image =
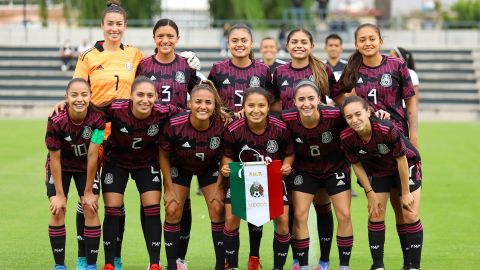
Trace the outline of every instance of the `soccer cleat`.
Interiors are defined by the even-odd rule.
[[[261,269],[262,267],[262,266],[260,262],[259,263],[259,258],[255,256],[249,256],[248,265],[248,270],[258,270],[260,266]]]
[[[320,260],[318,266],[314,269],[317,270],[330,270],[329,263],[329,261],[324,261]]]
[[[103,268],[103,270],[115,270],[115,267],[111,264],[105,264]]]
[[[122,270],[122,262],[121,257],[114,257],[114,266],[115,268],[113,269],[118,270]]]
[[[92,264],[94,265],[87,265],[85,269],[86,270],[97,270],[97,268],[96,264]]]
[[[292,270],[300,270],[300,268],[299,261],[296,259],[294,259],[293,262],[291,269]]]
[[[177,270],[188,270],[187,266],[186,261],[181,259],[177,259],[176,262]]]
[[[77,260],[77,266],[76,270],[86,270],[87,268],[86,269],[87,265],[87,262],[86,257],[78,257]]]
[[[149,270],[162,270],[161,266],[158,264],[152,264],[146,269]]]
[[[56,264],[54,268],[54,270],[66,270],[67,269],[65,265],[62,265]]]

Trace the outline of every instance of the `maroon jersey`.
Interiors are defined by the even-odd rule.
[[[232,62],[230,58],[222,61],[215,63],[212,68],[208,77],[208,79],[212,81],[217,89],[221,97],[224,104],[227,108],[236,112],[242,109],[243,92],[248,88],[253,87],[261,87],[272,93],[272,87],[271,83],[272,77],[269,67],[257,60],[253,60],[250,66],[243,68],[236,67]]]
[[[370,106],[377,110],[382,109],[390,113],[391,120],[408,136],[408,125],[406,120],[405,111],[402,105],[402,101],[415,95],[408,68],[405,62],[400,59],[383,56],[381,64],[375,67],[370,67],[362,64],[359,70],[359,78],[356,83],[355,88],[356,95],[360,96],[366,100]]]
[[[246,118],[237,119],[228,126],[228,130],[224,136],[224,155],[236,161],[240,161],[238,157],[241,150],[246,147],[256,150],[265,157],[269,157],[273,160],[282,160],[283,158],[294,154],[294,147],[289,130],[284,122],[272,116],[268,116],[266,128],[263,134],[259,135],[252,132],[248,126]],[[257,155],[254,151],[243,151],[241,158],[243,162],[258,161]]]
[[[165,151],[170,153],[171,163],[176,167],[196,175],[201,175],[214,166],[218,167],[218,164],[222,155],[224,123],[218,117],[211,120],[210,126],[207,130],[201,131],[195,129],[191,124],[190,119],[191,113],[183,113],[171,118],[168,124],[164,129],[164,133],[161,139],[161,148]]]
[[[305,79],[309,79],[313,81],[313,74],[310,65],[300,69],[295,68],[291,66],[291,62],[277,67],[274,73],[272,82],[275,93],[276,98],[279,98],[282,102],[282,109],[290,109],[295,107],[293,98],[294,92],[295,87],[298,82]],[[330,98],[334,99],[341,93],[337,84],[334,74],[332,70],[329,66],[325,65],[326,70],[328,77],[330,92]],[[324,103],[326,103],[326,99],[322,93],[321,98]]]
[[[323,106],[319,106],[318,110],[320,114],[320,119],[318,125],[313,128],[307,128],[301,124],[299,112],[296,108],[288,110],[282,111],[282,118],[287,125],[291,133],[292,139],[295,144],[295,161],[293,165],[294,169],[314,174],[319,175],[323,178],[348,168],[348,164],[344,155],[340,148],[340,133],[347,125],[339,109],[334,107]]]
[[[189,67],[186,59],[176,54],[173,62],[167,64],[163,64],[157,61],[154,55],[144,58],[139,64],[137,71],[137,75],[142,75],[152,80],[155,84],[159,99],[162,102],[171,104],[186,109],[187,95],[195,85],[199,83],[200,81],[196,75],[196,71]]]
[[[135,118],[132,112],[132,102],[129,100],[114,100],[107,110],[107,113],[111,121],[111,134],[107,141],[105,161],[114,161],[121,167],[128,169],[136,169],[149,167],[158,162],[159,150],[159,132],[170,116],[179,113],[181,109],[172,105],[163,105],[159,103],[155,104],[150,115],[145,119],[139,119]]]
[[[394,123],[386,120],[381,120],[374,118],[370,118],[372,129],[372,136],[368,142],[364,142],[354,130],[350,128],[343,130],[340,135],[342,148],[347,158],[350,163],[357,163],[361,161],[366,171],[373,176],[388,176],[398,173],[398,167],[396,158],[406,155],[410,167],[420,161],[420,156],[418,152],[397,127]]]
[[[53,151],[60,150],[61,152],[61,163],[62,171],[71,172],[86,172],[87,168],[87,157],[88,149],[93,132],[97,129],[100,130],[105,130],[105,119],[102,113],[89,109],[86,117],[81,124],[77,124],[73,123],[68,114],[68,106],[66,109],[53,116],[48,118],[47,132],[46,133],[45,142],[48,149]]]

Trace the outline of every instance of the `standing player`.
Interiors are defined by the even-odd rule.
[[[178,245],[180,237],[180,221],[183,214],[181,210],[190,192],[190,186],[193,175],[196,175],[207,205],[211,222],[212,235],[216,258],[215,270],[225,269],[225,254],[223,246],[224,211],[223,198],[223,188],[219,179],[219,163],[222,152],[224,124],[220,117],[222,105],[221,99],[211,81],[203,81],[192,89],[189,105],[191,112],[183,113],[171,118],[165,129],[164,135],[161,140],[160,161],[160,166],[164,180],[165,191],[164,195],[166,216],[164,227],[164,234],[168,263],[168,269],[187,269],[185,260],[178,256]]]
[[[345,129],[340,135],[342,147],[348,160],[351,164],[360,183],[365,191],[368,201],[369,222],[368,226],[369,244],[373,262],[371,269],[384,269],[383,259],[385,235],[385,214],[388,197],[397,196],[402,206],[401,211],[405,224],[402,224],[401,231],[405,236],[405,244],[408,248],[406,256],[407,259],[402,269],[420,269],[421,252],[423,241],[423,229],[419,217],[421,178],[420,157],[416,149],[397,127],[394,123],[370,117],[370,111],[365,100],[357,96],[353,96],[346,99],[343,109],[343,114],[350,128]]]
[[[262,62],[267,65],[268,65],[272,74],[278,66],[286,63],[285,61],[278,59],[277,58],[277,54],[278,50],[276,41],[271,37],[267,37],[263,38],[260,44],[260,52],[262,55]]]
[[[294,95],[296,108],[282,111],[282,118],[290,129],[295,145],[295,161],[293,165],[294,172],[292,175],[293,183],[291,184],[294,213],[294,219],[292,247],[297,261],[291,269],[308,269],[308,255],[310,242],[308,228],[308,218],[310,206],[319,188],[326,189],[334,206],[338,224],[337,237],[337,243],[340,261],[340,270],[348,270],[353,241],[353,233],[350,215],[351,187],[349,166],[344,155],[340,149],[340,133],[347,125],[338,108],[324,106],[320,106],[320,91],[315,83],[309,80],[302,80],[296,84]],[[329,269],[328,262],[322,261],[317,268],[322,270]]]
[[[85,239],[84,246],[86,253],[86,269],[92,270],[96,268],[96,263],[101,232],[100,224],[98,216],[98,205],[99,183],[97,176],[96,178],[99,145],[103,142],[103,134],[105,127],[105,120],[101,113],[95,111],[90,107],[91,92],[89,84],[85,80],[78,78],[70,81],[67,86],[66,97],[67,109],[49,117],[45,141],[49,152],[46,165],[46,180],[47,196],[49,197],[51,214],[49,226],[49,235],[55,262],[55,270],[65,270],[65,243],[66,239],[65,216],[67,201],[71,178],[73,177],[80,200],[83,206],[82,211],[85,218],[83,235]]]
[[[382,55],[381,56],[380,49],[383,43],[380,30],[376,25],[370,24],[363,24],[356,29],[354,37],[356,50],[351,56],[339,82],[343,91],[348,92],[354,88],[356,94],[366,100],[368,104],[376,110],[382,109],[388,112],[392,121],[403,133],[410,141],[414,147],[418,149],[418,134],[417,129],[418,125],[417,104],[415,93],[409,72],[406,64],[403,60]],[[403,219],[402,207],[397,190],[392,190],[390,200],[396,215],[397,229],[401,245],[405,263],[408,260],[407,253],[406,235],[404,231],[407,221]],[[420,196],[414,199],[420,203]],[[406,108],[401,105],[405,102]]]
[[[121,209],[124,199],[124,193],[129,175],[136,181],[136,185],[139,192],[145,218],[144,226],[145,230],[144,235],[150,260],[149,270],[160,270],[159,263],[161,240],[160,202],[161,192],[161,181],[158,166],[159,159],[158,148],[159,132],[168,117],[179,112],[175,106],[156,104],[157,96],[155,85],[148,78],[138,77],[132,85],[131,100],[115,100],[106,110],[112,124],[112,133],[106,144],[105,161],[102,171],[102,181],[103,197],[105,205],[104,234],[105,265],[104,270],[110,270],[117,269],[113,266],[120,221]]]
[[[244,93],[243,106],[245,117],[238,119],[230,124],[224,136],[224,154],[222,158],[222,165],[221,172],[224,177],[228,177],[230,172],[228,162],[239,161],[239,155],[242,149],[246,146],[257,151],[261,155],[269,157],[273,160],[282,160],[281,173],[286,176],[290,174],[292,170],[291,166],[294,160],[294,147],[288,130],[284,122],[272,116],[268,116],[270,105],[270,96],[268,92],[261,88],[249,88]],[[240,219],[232,214],[232,207],[230,203],[230,188],[227,192],[225,208],[226,219],[224,232],[224,247],[229,269],[238,269],[238,254],[240,246],[239,233]],[[284,195],[285,200],[284,213],[275,219],[275,228],[273,248],[274,252],[274,269],[283,269],[290,244],[290,235],[288,225],[288,201]],[[243,153],[242,160],[246,162],[253,161],[257,161],[257,159],[252,153]],[[251,269],[250,264],[248,269]]]
[[[402,59],[406,62],[412,82],[414,88],[416,101],[417,101],[417,107],[419,103],[419,79],[417,74],[415,70],[415,64],[413,56],[411,52],[401,47],[395,47],[394,49],[389,52],[390,56],[393,57]]]
[[[251,29],[246,25],[238,24],[230,28],[228,35],[228,45],[232,58],[214,64],[208,77],[214,84],[218,91],[227,110],[234,112],[237,117],[242,116],[243,93],[247,88],[254,87],[263,87],[269,91],[272,89],[271,80],[271,73],[267,65],[259,61],[254,59],[252,48],[253,44]],[[257,270],[259,266],[259,252],[263,228],[249,224],[249,237],[250,243],[249,270]]]

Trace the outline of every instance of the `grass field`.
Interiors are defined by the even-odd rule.
[[[421,123],[420,142],[423,165],[423,187],[421,213],[424,230],[423,269],[480,269],[480,217],[480,204],[477,199],[480,193],[480,145],[478,141],[480,130],[480,123]],[[0,120],[0,269],[52,269],[53,262],[47,232],[49,213],[44,183],[44,164],[47,151],[44,144],[46,121],[32,120]],[[203,198],[192,193],[192,203],[193,221],[190,247],[187,257],[190,269],[213,269],[214,257],[208,216]],[[148,258],[139,223],[139,197],[133,183],[129,183],[126,195],[127,222],[123,248],[124,269],[145,269]],[[371,261],[367,241],[366,201],[363,195],[352,200],[352,216],[355,239],[350,269],[368,269]],[[386,269],[401,269],[401,255],[392,210],[388,211],[386,224],[387,230],[385,253]],[[74,188],[70,195],[67,222],[67,265],[73,270],[76,257],[76,246],[74,216],[75,212],[76,196]],[[272,226],[266,224],[262,244],[261,256],[264,269],[272,269]],[[248,242],[246,224],[242,222],[240,264],[245,269],[248,254]],[[337,250],[334,242],[331,255],[332,269],[336,269],[338,262]],[[315,247],[310,249],[314,259],[318,258],[318,242],[315,238]],[[166,262],[164,250],[162,246],[162,262]],[[103,251],[99,256],[99,266],[103,261]],[[360,191],[359,187],[355,185],[355,190]],[[289,267],[291,259],[287,260]]]

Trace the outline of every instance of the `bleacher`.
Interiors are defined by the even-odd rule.
[[[420,80],[420,110],[435,115],[449,115],[453,113],[469,114],[471,118],[478,118],[480,111],[480,88],[479,68],[480,57],[474,57],[478,54],[471,50],[464,49],[454,50],[446,50],[413,50],[417,70]],[[0,47],[0,114],[5,115],[6,108],[12,112],[13,107],[23,114],[34,114],[35,110],[30,109],[38,107],[49,107],[56,102],[63,99],[66,86],[74,71],[60,71],[59,49],[55,47]],[[208,75],[209,70],[213,63],[223,58],[217,49],[207,48],[187,48],[190,50],[195,51],[202,62],[202,67],[201,71],[204,75]],[[154,48],[141,48],[145,55],[151,55]],[[315,54],[323,58],[323,52],[318,49]],[[346,50],[344,55],[346,59],[352,50]],[[185,49],[177,48],[178,53]],[[257,58],[260,53],[256,52]]]

